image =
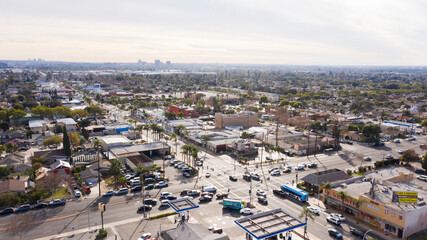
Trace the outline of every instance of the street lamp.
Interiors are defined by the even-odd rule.
[[[365,238],[368,232],[373,231],[370,229],[366,231],[363,237],[363,240],[365,240]]]

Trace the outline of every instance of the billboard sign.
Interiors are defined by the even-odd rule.
[[[418,198],[418,192],[404,192],[394,191],[393,193],[392,202],[411,203],[416,203]]]

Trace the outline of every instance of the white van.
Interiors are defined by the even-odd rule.
[[[215,192],[218,190],[213,186],[203,186],[202,189],[203,192]]]
[[[139,180],[130,180],[130,185],[132,186],[136,186],[141,184]]]

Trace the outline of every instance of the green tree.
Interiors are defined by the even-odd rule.
[[[259,100],[260,105],[261,104],[268,103],[269,101],[268,97],[266,96],[261,96]]]
[[[14,144],[12,143],[8,143],[6,144],[5,145],[5,149],[7,153],[10,153],[18,151],[18,147]]]
[[[175,154],[176,156],[178,152],[177,149],[177,143],[178,137],[176,133],[172,133],[171,135],[171,139],[174,140],[175,144]]]
[[[12,169],[6,166],[4,167],[0,167],[0,178],[3,178],[9,176],[12,171]]]
[[[362,134],[363,134],[365,138],[365,142],[369,142],[370,143],[375,142],[379,142],[379,141],[381,130],[380,126],[376,124],[367,124],[369,125],[365,125],[362,129]]]
[[[406,162],[406,165],[409,165],[410,162],[417,162],[421,160],[421,159],[418,153],[414,152],[416,151],[412,149],[409,149],[405,151],[400,158],[401,163],[402,162]]]
[[[96,125],[98,124],[97,120],[97,116],[102,114],[103,112],[103,110],[97,105],[91,104],[91,105],[85,108],[85,109],[89,114],[93,115],[95,119],[95,123]]]
[[[427,171],[427,152],[426,152],[423,158],[422,164],[422,168]]]
[[[70,158],[71,156],[71,146],[69,137],[65,126],[63,128],[63,148],[66,156]]]
[[[242,140],[243,139],[247,139],[250,138],[250,134],[249,134],[245,131],[243,131],[241,135]]]
[[[345,199],[349,198],[349,196],[346,191],[339,191],[338,194],[338,196],[341,200],[341,210],[342,214],[344,210],[344,207],[343,207]]]
[[[45,139],[43,144],[44,146],[48,146],[54,144],[58,145],[59,144],[62,142],[62,138],[59,136],[55,136]]]
[[[364,200],[360,199],[356,199],[353,201],[357,210],[357,214],[356,219],[358,225],[359,221],[360,208],[364,202]]]
[[[117,187],[117,185],[121,176],[121,163],[120,161],[116,159],[112,159],[111,161],[110,170],[109,168],[109,173],[114,179],[115,187]]]

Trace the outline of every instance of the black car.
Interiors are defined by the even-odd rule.
[[[4,210],[0,211],[0,215],[4,215],[13,213],[14,211],[14,209],[12,208],[5,208],[7,209],[2,209]]]
[[[155,182],[155,179],[153,178],[146,178],[145,180],[144,178],[144,183],[151,183]]]
[[[237,181],[237,177],[235,176],[230,175],[229,178],[229,180],[233,181]]]
[[[152,184],[145,186],[145,190],[150,190],[154,189],[154,185]]]
[[[151,205],[143,205],[137,208],[139,209],[137,210],[138,212],[145,211],[149,211],[153,208],[152,207]]]
[[[268,203],[268,202],[267,198],[263,197],[258,197],[258,202],[262,204],[267,205]]]
[[[343,237],[341,233],[335,229],[330,229],[328,230],[329,236],[330,234],[333,238],[338,239],[343,239]]]
[[[285,197],[286,195],[287,194],[280,189],[274,189],[273,192],[274,195],[277,195],[281,197]]]
[[[15,210],[15,213],[25,212],[31,209],[30,205],[23,205],[21,206]]]
[[[308,163],[308,168],[316,168],[317,166],[317,164],[315,163],[310,163],[309,165]]]
[[[354,235],[359,238],[363,238],[363,237],[365,233],[357,229],[353,229],[355,228],[351,229],[350,228],[350,233]]]
[[[251,181],[251,175],[249,174],[244,174],[243,177],[244,180]]]
[[[157,204],[157,200],[152,198],[147,198],[149,199],[144,199],[144,201],[143,201],[145,205],[156,205]]]
[[[142,191],[142,186],[140,185],[138,186],[134,186],[136,187],[131,188],[131,192],[135,192]]]
[[[174,195],[170,195],[165,198],[169,200],[174,200],[178,198]]]
[[[208,195],[206,195],[202,197],[198,200],[201,202],[207,202],[212,200],[212,197]]]
[[[185,189],[181,191],[180,195],[187,195],[189,191],[188,189]]]
[[[37,205],[33,206],[32,210],[33,209],[41,209],[49,206],[48,205],[47,203],[38,203]]]

